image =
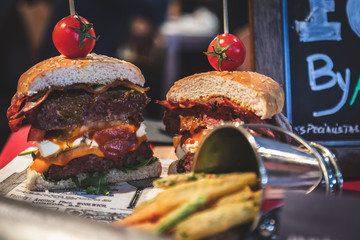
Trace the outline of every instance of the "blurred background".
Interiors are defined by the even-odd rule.
[[[103,54],[132,62],[140,68],[146,80],[146,86],[151,87],[147,94],[152,100],[144,113],[146,118],[161,120],[163,108],[156,104],[154,100],[164,100],[166,93],[175,80],[195,73],[213,70],[202,52],[207,50],[208,45],[215,36],[223,32],[222,0],[136,0],[128,1],[106,0],[99,1],[93,0],[75,0],[75,8],[77,13],[93,23],[96,34],[101,36],[92,52]],[[67,0],[3,0],[0,12],[0,27],[1,31],[0,45],[2,57],[0,59],[1,94],[0,123],[0,150],[10,134],[6,116],[6,110],[10,105],[11,97],[15,94],[18,79],[23,72],[38,62],[53,56],[59,55],[52,42],[51,36],[53,28],[58,21],[69,14],[69,4]],[[244,43],[248,50],[246,59],[240,70],[253,70],[248,23],[248,0],[228,0],[229,24],[229,32],[239,37]]]

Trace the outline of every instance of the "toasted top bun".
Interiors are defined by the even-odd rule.
[[[63,87],[77,83],[94,84],[99,84],[103,85],[109,84],[117,80],[128,80],[133,83],[142,86],[144,85],[145,80],[140,70],[134,65],[128,62],[102,55],[91,53],[84,58],[70,59],[62,55],[45,60],[35,65],[25,72],[19,79],[18,83],[17,92],[27,96],[31,96],[42,90],[48,89],[55,86],[58,87]]]
[[[271,78],[255,72],[239,72],[235,71],[231,72],[225,71],[211,71],[197,74],[184,78],[176,82],[171,88],[167,94],[167,100],[170,101],[177,102],[189,100],[197,101],[202,100],[206,100],[212,97],[223,96],[228,98],[233,102],[248,110],[253,112],[262,119],[267,119],[281,112],[284,104],[284,93],[281,86]]]

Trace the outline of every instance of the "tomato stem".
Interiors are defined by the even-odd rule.
[[[212,46],[213,52],[204,52],[205,55],[217,57],[218,67],[221,72],[221,64],[223,59],[230,61],[234,61],[234,60],[228,57],[227,58],[226,51],[235,43],[232,43],[224,47],[221,47],[219,40],[219,36],[217,36],[216,39],[216,50],[214,46]]]
[[[100,36],[95,37],[90,34],[89,31],[92,27],[93,29],[93,24],[91,23],[87,24],[83,23],[80,16],[76,13],[75,14],[76,18],[79,22],[80,25],[79,28],[75,28],[70,26],[68,27],[76,32],[80,35],[80,42],[79,47],[82,48],[84,41],[86,37],[93,39],[97,41],[98,40]]]

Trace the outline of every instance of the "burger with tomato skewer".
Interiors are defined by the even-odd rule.
[[[285,116],[281,113],[284,103],[284,93],[282,87],[271,78],[255,72],[245,72],[235,71],[243,62],[245,58],[245,48],[239,39],[230,34],[222,34],[214,39],[210,45],[206,54],[211,64],[217,71],[205,72],[186,77],[176,82],[167,93],[166,100],[157,102],[167,108],[164,113],[163,120],[167,132],[174,135],[174,145],[176,154],[179,160],[170,165],[169,173],[183,173],[191,170],[194,155],[201,140],[206,133],[217,125],[225,123],[232,123],[236,125],[245,124],[272,124],[293,132],[292,127]],[[286,142],[292,141],[286,135],[264,128],[250,130],[254,134]]]
[[[37,64],[24,73],[19,79],[17,90],[8,109],[7,114],[11,130],[16,131],[20,128],[23,121],[26,117],[31,125],[27,141],[36,141],[38,148],[34,156],[34,160],[27,171],[27,189],[32,190],[63,189],[96,184],[87,190],[91,193],[106,193],[102,187],[108,183],[146,178],[159,176],[161,172],[161,164],[153,155],[146,136],[142,112],[150,100],[146,94],[147,88],[144,88],[145,80],[140,70],[134,64],[102,55],[91,53],[84,55],[81,51],[81,56],[74,55],[70,58],[62,55],[45,60]]]

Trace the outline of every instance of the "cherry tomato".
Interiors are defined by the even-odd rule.
[[[213,39],[208,48],[207,52],[204,52],[207,56],[209,62],[213,68],[219,71],[233,71],[243,64],[246,54],[246,50],[244,45],[240,39],[235,36],[231,34],[225,33],[226,34],[219,35]]]
[[[99,38],[96,38],[95,32],[91,23],[90,23],[84,18],[77,15],[70,15],[60,20],[55,26],[52,34],[53,42],[58,51],[62,54],[69,58],[84,57],[94,49],[95,41]]]

